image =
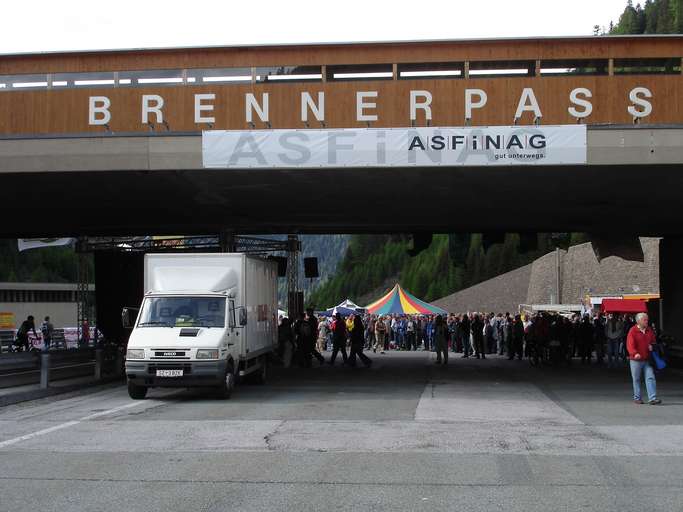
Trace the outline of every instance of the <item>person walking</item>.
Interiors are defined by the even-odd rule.
[[[426,351],[434,350],[433,341],[433,322],[431,318],[432,317],[428,317],[425,324],[424,348],[425,352]]]
[[[407,350],[406,322],[405,318],[401,317],[398,322],[398,331],[399,345],[401,350]]]
[[[332,325],[333,339],[333,350],[329,364],[333,366],[338,353],[341,352],[343,363],[347,364],[346,342],[347,336],[346,325],[340,314],[338,312]]]
[[[33,315],[29,315],[26,320],[23,321],[18,330],[16,334],[16,344],[19,349],[25,351],[29,351],[29,336],[28,338],[29,331],[32,331],[35,337],[38,338],[35,327],[35,323]]]
[[[471,329],[473,344],[474,345],[475,357],[478,359],[485,359],[484,332],[484,324],[481,320],[479,314],[475,314],[473,319],[471,323]]]
[[[463,314],[460,321],[459,325],[459,329],[463,347],[463,353],[462,358],[469,358],[472,351],[472,346],[470,342],[470,338],[471,326],[469,317],[467,314]]]
[[[378,348],[381,354],[385,354],[385,344],[386,328],[386,324],[380,316],[375,323],[375,344],[373,348],[373,352],[376,353]]]
[[[458,346],[458,329],[457,318],[453,316],[449,316],[447,323],[447,329],[450,341],[451,346],[450,347],[451,352],[456,353]]]
[[[308,339],[311,335],[309,332],[310,327],[303,312],[299,312],[297,318],[294,322],[292,328],[296,349],[293,358],[301,367],[311,367],[311,362],[312,356],[307,345]]]
[[[608,368],[615,368],[618,366],[619,354],[619,347],[624,335],[624,324],[619,315],[611,314],[605,326],[605,334],[607,339],[608,349]]]
[[[494,333],[494,329],[491,317],[485,317],[484,326],[484,347],[486,353],[491,354],[495,351],[494,346],[495,346]]]
[[[408,317],[406,324],[407,350],[417,350],[416,330],[415,326],[415,322],[412,317]]]
[[[437,315],[434,324],[434,340],[437,357],[436,364],[441,364],[443,355],[443,364],[448,365],[448,353],[447,330],[446,326],[441,315]]]
[[[502,336],[503,340],[504,352],[510,360],[513,356],[512,344],[513,336],[513,319],[509,313],[507,312],[503,322],[503,331]]]
[[[594,334],[593,327],[588,314],[585,314],[582,320],[579,329],[579,350],[582,364],[590,364],[592,358]]]
[[[653,366],[650,361],[653,346],[656,342],[656,338],[652,328],[648,326],[649,320],[647,313],[639,313],[636,317],[636,325],[631,328],[627,336],[627,350],[629,355],[631,372],[633,384],[633,399],[636,404],[644,404],[641,395],[641,375],[644,375],[649,405],[655,405],[661,404],[661,400],[657,397],[656,382],[654,370]]]
[[[355,315],[353,314],[352,314],[347,317],[345,321],[347,337],[347,345],[350,344],[350,334],[353,327]]]
[[[325,363],[325,359],[316,348],[318,329],[318,321],[314,314],[314,309],[310,307],[306,309],[306,316],[305,320],[308,324],[309,328],[306,330],[307,334],[306,343],[306,348],[309,353],[318,360],[321,365]],[[307,359],[310,360],[310,355]]]
[[[390,349],[390,343],[391,321],[391,317],[387,316],[384,321],[385,328],[384,343],[384,351],[386,351]]]
[[[421,347],[424,345],[425,333],[425,323],[424,318],[420,315],[415,318],[416,342],[417,346]]]
[[[41,326],[41,332],[43,339],[44,346],[43,350],[47,352],[49,350],[51,343],[54,331],[54,326],[51,322],[49,316],[46,316]]]
[[[317,349],[318,353],[326,351],[327,347],[327,342],[329,331],[329,327],[326,320],[322,320],[318,325],[317,345]]]
[[[293,356],[295,352],[295,343],[291,323],[288,317],[283,317],[278,328],[278,340],[280,347],[281,358],[282,358],[284,368],[289,368],[291,365]]]
[[[516,315],[513,322],[512,327],[512,336],[511,351],[508,356],[508,360],[513,360],[516,355],[520,361],[523,357],[523,346],[525,333],[524,328],[524,324],[521,318],[521,315]]]
[[[596,354],[596,358],[597,364],[602,365],[604,360],[605,344],[607,340],[606,335],[606,324],[602,315],[598,314],[594,321],[594,346]]]
[[[376,319],[374,316],[370,316],[366,324],[365,333],[365,343],[366,341],[365,347],[368,349],[373,349],[376,343],[375,336],[375,327]]]
[[[350,334],[351,348],[348,360],[348,364],[352,367],[356,367],[356,355],[364,363],[365,367],[370,367],[372,363],[371,359],[363,353],[364,343],[364,327],[360,316],[356,315],[354,318],[354,323]]]

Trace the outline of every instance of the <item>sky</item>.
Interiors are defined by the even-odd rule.
[[[594,25],[608,26],[610,20],[617,21],[626,4],[626,0],[434,0],[426,1],[382,0],[346,0],[334,2],[322,0],[234,0],[190,2],[147,0],[118,0],[114,2],[100,2],[91,0],[33,1],[3,1],[0,53],[15,53],[70,50],[295,43],[486,38],[495,37],[565,36],[590,35]]]

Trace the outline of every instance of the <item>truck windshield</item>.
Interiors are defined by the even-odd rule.
[[[209,297],[148,297],[144,301],[138,327],[214,327],[223,328],[225,324],[225,315],[226,299]]]

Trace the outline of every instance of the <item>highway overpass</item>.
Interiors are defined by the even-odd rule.
[[[683,305],[683,289],[680,193],[683,188],[683,35],[662,36],[620,36],[124,50],[0,56],[0,186],[5,193],[0,206],[0,236],[184,234],[232,231],[238,233],[561,231],[664,236],[661,267],[665,317],[674,319]]]

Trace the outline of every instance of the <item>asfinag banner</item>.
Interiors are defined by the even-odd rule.
[[[567,165],[586,164],[586,125],[532,126],[464,127],[366,128],[350,129],[284,129],[237,131],[210,130],[202,133],[203,167],[220,169],[281,168],[389,167],[487,166],[518,165]]]

